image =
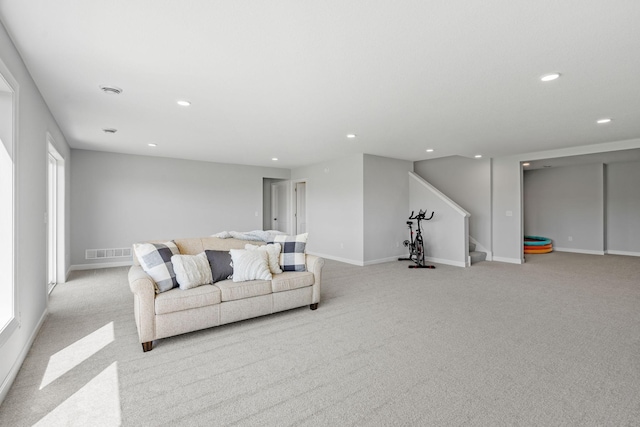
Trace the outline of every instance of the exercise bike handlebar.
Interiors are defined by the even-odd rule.
[[[418,214],[414,216],[414,212],[416,211],[412,211],[411,215],[410,215],[409,219],[426,220],[431,220],[433,217],[434,213],[433,210],[429,218],[426,218],[426,211],[420,210]]]

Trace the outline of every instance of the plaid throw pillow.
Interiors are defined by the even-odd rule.
[[[172,255],[181,253],[173,241],[162,244],[144,243],[134,244],[134,251],[143,269],[156,283],[156,293],[164,292],[178,286],[175,273],[171,261]]]
[[[305,250],[308,234],[309,233],[305,233],[294,236],[278,235],[273,237],[273,239],[267,243],[280,243],[282,247],[280,255],[280,266],[283,271],[306,271],[306,265]]]

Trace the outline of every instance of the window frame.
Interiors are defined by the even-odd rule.
[[[10,220],[12,225],[11,230],[11,260],[10,262],[11,270],[8,276],[11,278],[11,291],[13,310],[10,318],[4,325],[0,325],[0,348],[6,343],[20,326],[19,297],[17,282],[18,233],[17,198],[18,189],[17,176],[17,166],[18,162],[17,143],[18,138],[19,90],[19,85],[2,60],[0,58],[0,78],[10,90],[11,96],[11,135],[9,141],[3,141],[6,145],[10,146],[10,150],[6,150],[5,146],[0,148],[7,151],[11,162],[11,216]]]

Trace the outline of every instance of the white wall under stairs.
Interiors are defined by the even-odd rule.
[[[463,267],[468,267],[470,263],[469,254],[469,220],[470,214],[418,175],[409,171],[409,192],[410,210],[417,212],[421,209],[427,211],[427,217],[432,210],[435,214],[431,220],[422,222],[426,259],[431,262],[439,263]]]

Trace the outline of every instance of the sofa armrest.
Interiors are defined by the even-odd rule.
[[[313,255],[306,254],[306,263],[307,271],[314,273],[314,280],[312,302],[314,304],[320,303],[320,294],[322,275],[322,269],[324,265],[325,261],[323,258]]]
[[[133,265],[129,271],[128,276],[130,288],[134,296],[134,314],[140,340],[141,343],[150,342],[155,339],[155,283],[151,277],[138,265]]]

